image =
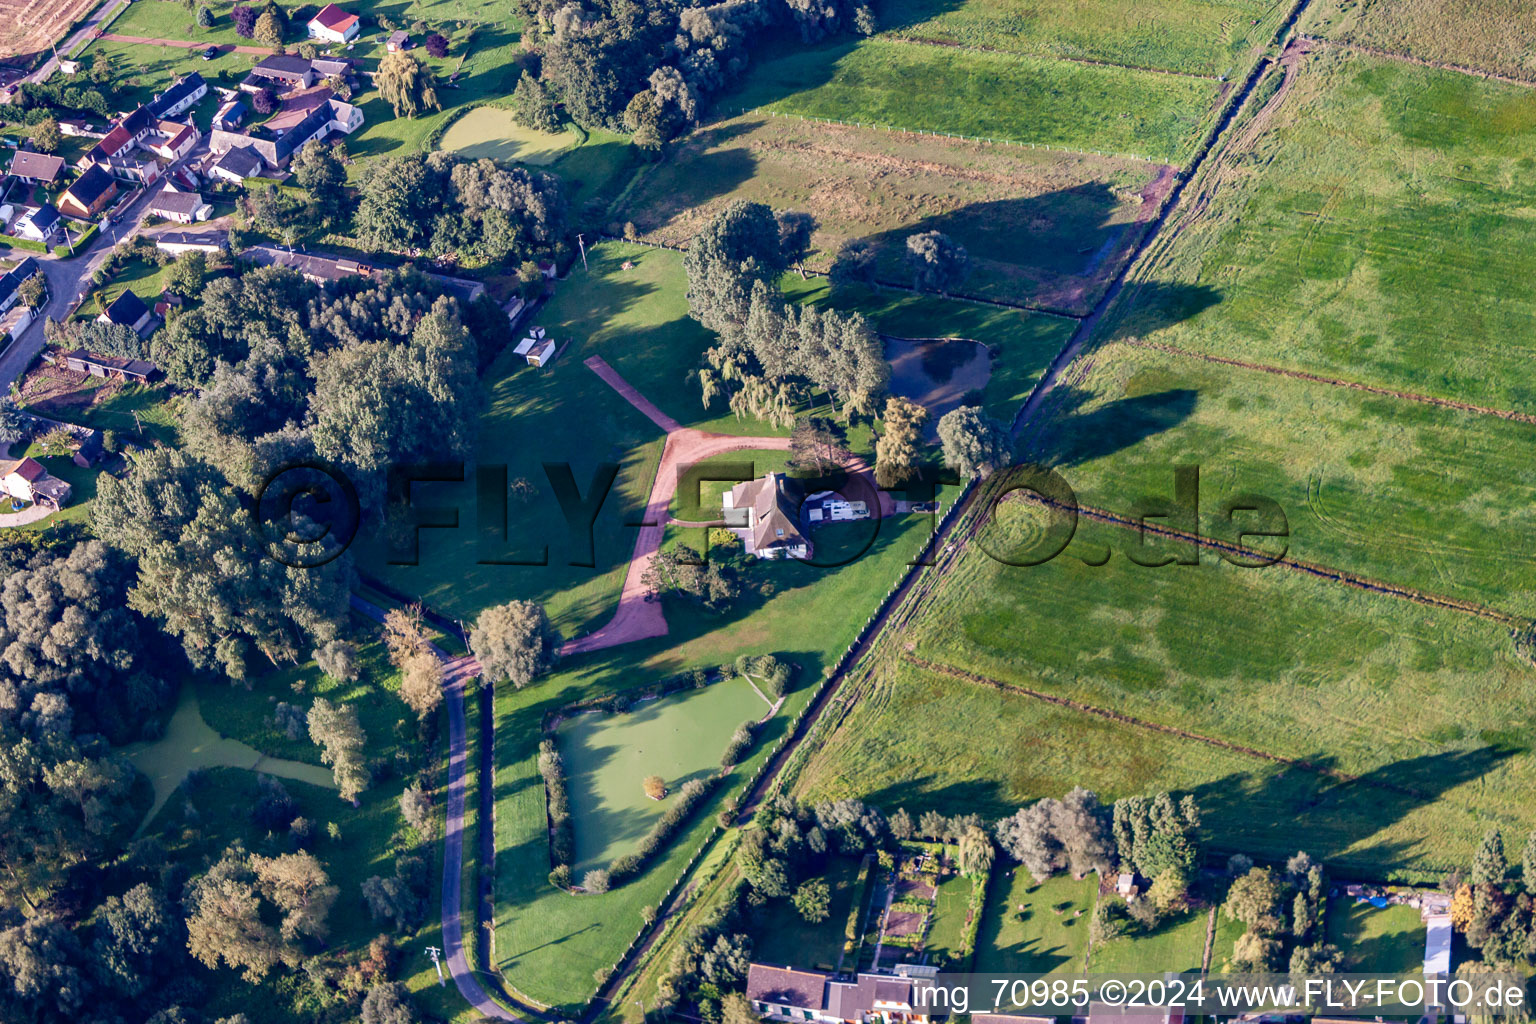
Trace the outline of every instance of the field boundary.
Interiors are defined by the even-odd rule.
[[[1536,88],[1536,80],[1521,78],[1472,66],[1432,60],[1351,41],[1327,37],[1303,36],[1307,40],[1323,47],[1334,47],[1381,59],[1410,64],[1435,70],[1464,74],[1528,88]]]
[[[1416,790],[1370,779],[1365,777],[1305,760],[1267,752],[1241,744],[1141,718],[1071,698],[1051,694],[938,662],[933,662],[909,652],[902,656],[903,660],[921,669],[1003,692],[1021,695],[1046,703],[1141,729],[1188,740],[1268,762],[1293,767],[1345,783],[1357,783],[1421,800],[1433,799]]]
[[[1330,377],[1309,372],[1187,350],[1169,344],[1137,339],[1125,339],[1124,343],[1136,347],[1149,349],[1180,357],[1352,390],[1480,415],[1484,415],[1521,423],[1536,425],[1536,414],[1492,408],[1456,400],[1387,388],[1376,385]]]
[[[972,52],[1058,61],[1144,73],[1160,74],[1219,83],[1228,80],[1225,76],[1154,67],[1082,57],[1076,57],[1059,54],[1034,54],[994,47],[891,33],[881,33],[881,39],[905,44],[937,47]]]

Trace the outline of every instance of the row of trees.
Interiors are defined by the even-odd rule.
[[[1464,934],[1468,945],[1478,950],[1484,962],[1497,966],[1524,968],[1536,962],[1536,830],[1525,839],[1519,872],[1512,871],[1499,830],[1491,829],[1485,835],[1475,854],[1467,874],[1453,877],[1451,912],[1453,927]]]

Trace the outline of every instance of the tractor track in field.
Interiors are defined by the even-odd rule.
[[[1192,351],[1168,344],[1138,339],[1125,339],[1125,343],[1135,347],[1151,349],[1176,356],[1352,390],[1464,412],[1489,416],[1516,422],[1536,425],[1536,414],[1482,406],[1470,403],[1325,376],[1304,371]]]
[[[1332,567],[1295,558],[1287,554],[1276,558],[1273,554],[1146,521],[1139,521],[1111,511],[1079,503],[1075,509],[1033,493],[1013,492],[1019,495],[1019,500],[1061,511],[1072,511],[1091,520],[1128,530],[1141,531],[1167,539],[1195,544],[1198,548],[1253,561],[1262,561],[1300,573],[1369,592],[1397,598],[1427,607],[1456,612],[1510,626],[1523,627],[1529,624],[1528,619],[1473,602],[1443,596],[1375,579]],[[977,523],[985,522],[988,517],[980,516]]]
[[[1299,758],[1294,758],[1130,715],[1075,699],[1052,694],[945,664],[931,661],[907,652],[902,656],[904,661],[921,669],[1004,692],[1028,697],[1049,704],[1147,731],[1176,737],[1272,763],[1299,769],[1345,783],[1356,783],[1418,799],[1432,799],[1428,795],[1411,788],[1383,782]]]
[[[1226,79],[1218,75],[1110,61],[1099,59],[1058,54],[1035,54],[971,43],[964,43],[917,35],[890,34],[882,37],[887,40],[908,45],[925,46],[1004,56],[1021,59],[1050,60],[1143,73],[1157,74],[1222,84]]]

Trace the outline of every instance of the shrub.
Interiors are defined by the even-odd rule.
[[[611,877],[609,871],[602,869],[595,869],[585,872],[582,881],[582,888],[589,893],[601,894],[609,891],[611,884]]]
[[[569,865],[562,863],[549,872],[548,879],[552,886],[562,889],[569,889],[572,881],[572,873]]]
[[[637,874],[643,863],[642,856],[637,853],[629,853],[616,858],[610,866],[609,871],[610,881],[621,881]]]
[[[754,722],[744,722],[735,732],[722,754],[720,764],[722,768],[729,768],[739,763],[744,753],[750,748],[753,737]]]

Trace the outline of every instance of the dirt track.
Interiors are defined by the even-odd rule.
[[[204,42],[135,36],[112,33],[104,33],[98,38],[113,41],[145,45],[154,45],[190,49],[204,49],[208,44]],[[220,53],[232,52],[263,55],[270,55],[274,53],[274,49],[258,46],[221,44],[216,47]]]

